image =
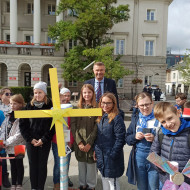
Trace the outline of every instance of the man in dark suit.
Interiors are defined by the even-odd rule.
[[[85,84],[91,84],[94,88],[96,95],[96,101],[99,102],[99,98],[97,93],[101,93],[101,95],[102,95],[107,92],[110,92],[114,94],[117,100],[118,106],[119,107],[118,95],[117,93],[116,84],[114,80],[107,78],[104,77],[105,73],[105,67],[104,63],[100,62],[96,62],[95,64],[94,62],[93,70],[95,77],[95,78],[85,81]],[[101,92],[98,92],[99,84],[101,87]]]
[[[161,88],[160,90],[158,85],[154,92],[155,100],[156,101],[160,101],[160,97],[162,93],[161,90]]]

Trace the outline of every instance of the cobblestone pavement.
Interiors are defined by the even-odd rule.
[[[126,145],[124,147],[125,166],[125,171],[123,175],[120,179],[120,182],[121,190],[136,190],[136,186],[128,184],[127,179],[126,175],[125,177],[128,160],[129,154],[131,149],[132,148]],[[72,153],[70,165],[69,174],[71,180],[74,184],[74,188],[76,188],[79,186],[78,179],[78,164],[76,159],[74,153]],[[53,188],[53,167],[54,161],[52,151],[50,151],[50,154],[48,162],[48,174],[45,187],[45,190],[52,190]],[[29,169],[27,155],[26,155],[24,159],[25,176],[24,177],[23,186],[24,190],[28,190],[32,189],[30,187],[29,173]],[[102,190],[102,185],[100,175],[100,173],[98,173],[98,179],[97,183],[96,190]],[[125,120],[126,128],[128,127],[130,122]],[[6,188],[1,188],[4,190],[9,190]],[[8,168],[10,167],[9,162],[8,160]],[[9,172],[10,174],[10,170],[9,168]]]

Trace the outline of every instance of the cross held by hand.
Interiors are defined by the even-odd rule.
[[[60,118],[60,113],[62,113],[62,117],[77,117],[96,116],[101,116],[103,111],[99,108],[95,108],[90,110],[90,112],[89,113],[89,109],[71,109],[67,108],[63,110],[61,110],[59,92],[58,86],[57,69],[55,68],[51,68],[49,69],[50,77],[51,88],[53,107],[54,111],[52,110],[32,110],[20,111],[16,111],[14,112],[15,116],[15,118],[44,118],[51,117],[53,118],[53,122],[51,126],[55,123],[56,134],[57,140],[58,152],[59,156],[66,156],[65,146],[64,135],[63,127],[63,123],[65,123],[65,120]],[[54,112],[57,111],[57,113]]]

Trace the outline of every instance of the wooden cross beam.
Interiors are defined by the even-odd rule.
[[[57,70],[56,68],[50,68],[49,71],[50,75],[51,91],[52,95],[53,109],[51,110],[36,110],[16,111],[14,112],[15,116],[15,118],[41,118],[52,117],[53,119],[51,127],[55,124],[56,134],[57,140],[58,152],[59,156],[66,156],[65,147],[63,124],[67,125],[63,117],[77,117],[96,116],[101,116],[103,111],[99,108],[89,109],[73,109],[69,108],[62,110],[60,105],[60,101],[58,85]]]

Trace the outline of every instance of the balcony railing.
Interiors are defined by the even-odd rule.
[[[59,51],[56,51],[54,46],[50,46],[32,45],[25,45],[7,44],[0,44],[0,54],[13,55],[19,55],[36,56],[64,56],[64,50],[63,52],[61,48]]]

